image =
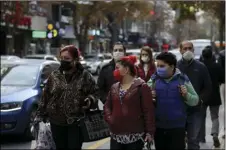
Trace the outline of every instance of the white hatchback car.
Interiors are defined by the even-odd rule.
[[[93,74],[99,74],[101,69],[102,69],[103,65],[107,64],[108,63],[112,60],[112,55],[108,53],[105,53],[101,54],[92,54],[86,55],[85,54],[84,59],[86,62],[87,67],[89,71]]]

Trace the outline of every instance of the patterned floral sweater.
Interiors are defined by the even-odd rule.
[[[94,109],[99,106],[97,102],[98,98],[98,88],[92,75],[88,71],[81,69],[83,70],[77,70],[70,74],[66,74],[59,70],[53,71],[48,79],[44,89],[42,98],[40,101],[39,106],[37,112],[37,117],[42,118],[48,117],[50,122],[61,125],[66,125],[70,124],[75,123],[78,118],[82,116],[84,111],[82,107],[87,105],[84,100],[88,97],[91,101],[91,107]]]

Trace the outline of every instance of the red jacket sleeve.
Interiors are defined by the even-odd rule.
[[[109,90],[108,97],[107,95],[106,101],[104,105],[104,117],[105,121],[109,124],[111,119],[112,109],[111,93]]]
[[[155,129],[155,122],[154,111],[154,107],[152,99],[151,89],[150,88],[147,84],[143,84],[141,88],[142,100],[141,106],[143,110],[144,119],[145,123],[145,132],[150,134],[153,135],[154,135]]]

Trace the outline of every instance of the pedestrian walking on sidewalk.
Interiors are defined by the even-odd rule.
[[[193,106],[198,105],[198,96],[195,91],[187,76],[181,73],[176,67],[177,61],[176,56],[169,52],[164,52],[159,54],[156,58],[157,64],[157,70],[156,72],[147,83],[152,89],[152,96],[155,103],[156,132],[154,137],[156,150],[168,149],[172,150],[179,149],[185,149],[185,141],[184,143],[185,135],[185,127],[187,115],[186,112],[186,105]]]
[[[180,52],[182,55],[182,59],[177,63],[178,67],[182,73],[186,74],[190,80],[196,92],[199,96],[199,104],[196,106],[188,107],[187,112],[187,123],[186,127],[188,144],[188,149],[193,149],[197,150],[200,149],[199,142],[201,142],[198,136],[201,128],[202,120],[202,116],[201,109],[204,101],[206,101],[209,97],[211,93],[212,87],[211,81],[208,70],[205,65],[197,60],[194,59],[194,52],[195,50],[193,45],[192,42],[188,41],[183,41],[180,45]]]
[[[72,45],[63,47],[60,51],[60,61],[61,65],[59,69],[52,72],[48,79],[43,92],[43,96],[40,102],[38,107],[36,120],[43,121],[49,120],[51,127],[52,136],[54,140],[57,149],[72,149],[81,150],[83,142],[83,137],[81,129],[79,125],[79,119],[83,118],[84,112],[92,108],[94,109],[98,107],[97,98],[98,89],[94,79],[90,73],[83,68],[79,61],[79,57],[78,52],[76,47]]]
[[[200,132],[199,139],[205,139],[206,133],[206,114],[207,108],[209,105],[211,119],[212,121],[212,125],[211,134],[213,137],[214,146],[217,147],[221,146],[218,138],[219,132],[219,109],[221,104],[220,89],[220,83],[221,85],[224,81],[223,70],[219,64],[215,62],[212,58],[213,56],[213,52],[211,47],[206,47],[202,52],[203,63],[205,64],[208,69],[211,78],[212,84],[212,92],[208,100],[204,102],[204,104],[202,108],[203,114],[201,131]]]
[[[150,47],[146,46],[144,46],[143,48],[142,46],[140,58],[140,64],[139,62],[137,76],[144,80],[146,82],[151,78],[152,74],[154,74],[156,70],[155,63],[154,63],[152,51],[153,51]]]
[[[113,46],[113,53],[112,51],[113,58],[109,63],[103,66],[98,77],[98,79],[97,83],[99,88],[100,94],[100,98],[103,103],[105,103],[107,95],[112,85],[117,82],[114,78],[113,73],[115,69],[115,65],[116,61],[117,61],[124,56],[125,56],[126,52],[126,48],[125,47],[122,43],[118,42]]]
[[[220,90],[222,94],[222,99],[224,106],[224,108],[226,108],[225,103],[225,50],[222,50],[219,55],[218,62],[222,68],[223,70],[224,82],[222,83],[220,89],[222,90]],[[224,128],[224,134],[222,138],[225,138],[225,125]],[[224,120],[225,118],[225,112],[224,114]],[[225,120],[224,121],[225,123]]]
[[[224,79],[222,84],[221,87],[222,97],[223,95],[222,99],[225,103],[225,50],[222,50],[219,54],[218,63],[221,67],[223,69],[223,73]]]
[[[114,72],[114,77],[118,82],[112,86],[108,95],[107,100],[104,106],[104,113],[105,119],[109,126],[111,133],[110,149],[114,150],[118,149],[123,150],[129,150],[131,149],[142,150],[144,146],[144,142],[150,142],[152,141],[155,130],[154,108],[152,100],[151,90],[143,80],[139,78],[136,78],[136,70],[135,66],[136,56],[128,56],[120,59],[116,64],[116,69]]]

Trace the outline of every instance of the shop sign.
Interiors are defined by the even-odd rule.
[[[16,2],[15,4],[15,8],[13,12],[9,13],[11,12],[4,13],[4,11],[1,15],[1,25],[4,25],[9,24],[10,27],[14,25],[18,27],[19,28],[20,28],[19,26],[30,28],[31,24],[31,18],[26,16],[23,16],[22,10],[23,8],[22,9],[22,4],[20,2]],[[7,2],[6,4],[8,4]]]
[[[16,19],[13,15],[9,14],[5,14],[1,21],[1,25],[5,26],[6,24],[7,23],[8,23],[10,27],[14,27],[12,26],[15,25],[19,28],[25,29],[29,29],[31,25],[31,18],[29,17],[22,17],[17,20],[19,21],[16,21]]]
[[[5,22],[21,26],[26,26],[30,27],[31,25],[31,18],[29,17],[22,17],[18,19],[17,20],[16,16],[9,14],[5,14],[5,16],[4,16],[2,21]]]
[[[33,31],[32,34],[32,38],[46,38],[46,33],[47,35],[46,31]]]

